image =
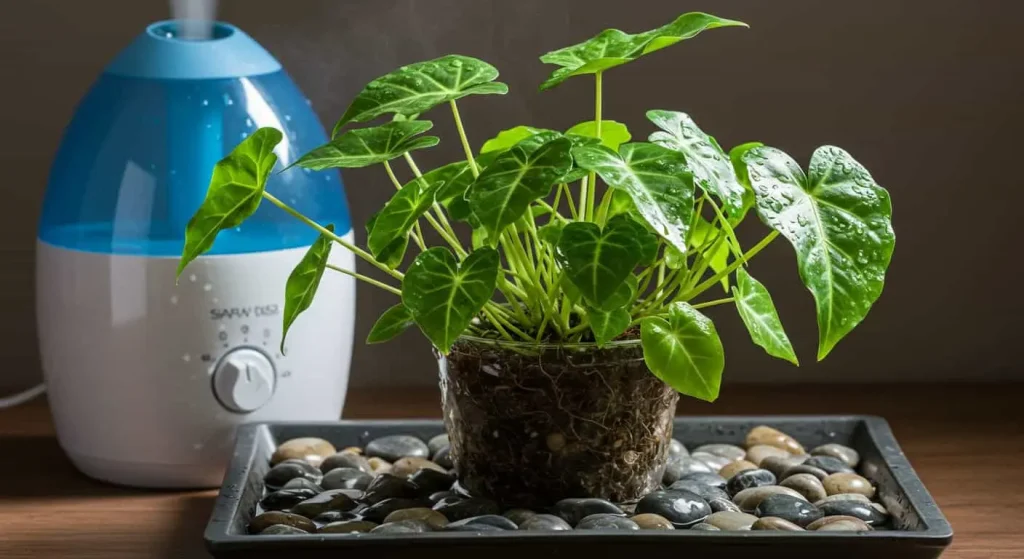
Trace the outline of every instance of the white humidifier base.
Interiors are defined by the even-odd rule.
[[[352,277],[326,273],[311,307],[296,321],[288,336],[285,355],[279,349],[286,279],[307,248],[198,258],[175,286],[177,258],[108,254],[66,249],[40,241],[37,246],[37,300],[44,375],[59,442],[76,466],[88,476],[118,484],[143,487],[200,488],[219,486],[233,446],[235,427],[244,422],[334,420],[340,418],[346,391],[354,328],[355,285]],[[355,267],[353,254],[340,249],[332,251],[332,264],[348,269]]]

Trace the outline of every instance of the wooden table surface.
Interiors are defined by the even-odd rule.
[[[726,386],[719,401],[712,405],[686,400],[679,405],[681,415],[761,414],[871,414],[886,417],[913,466],[955,529],[954,543],[942,557],[951,559],[1024,558],[1024,413],[1024,384],[961,385],[827,385],[788,387]],[[38,401],[0,412],[0,558],[178,558],[207,557],[201,537],[217,491],[179,492],[133,490],[105,485],[78,474],[57,445],[45,400]],[[411,418],[440,416],[437,391],[425,390],[352,391],[345,406],[345,418]]]

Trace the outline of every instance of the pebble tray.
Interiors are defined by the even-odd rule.
[[[234,452],[205,532],[206,548],[217,558],[352,557],[344,553],[361,553],[372,559],[443,556],[447,559],[473,559],[568,557],[571,550],[589,557],[648,557],[705,557],[712,559],[775,557],[799,558],[920,559],[939,557],[952,540],[952,529],[904,455],[885,419],[867,416],[718,416],[714,417],[680,417],[675,420],[673,436],[689,446],[711,443],[740,444],[746,431],[760,424],[776,427],[810,446],[833,442],[852,447],[862,455],[861,473],[877,486],[881,501],[893,515],[895,529],[866,532],[827,532],[737,531],[707,532],[680,530],[526,532],[440,532],[417,534],[320,534],[277,536],[247,534],[246,528],[262,495],[262,480],[277,442],[305,436],[321,437],[340,447],[363,445],[373,438],[395,434],[413,434],[426,440],[444,431],[440,420],[345,420],[321,423],[265,423],[244,425],[238,429]]]

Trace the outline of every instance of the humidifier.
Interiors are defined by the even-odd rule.
[[[176,284],[175,275],[187,222],[203,201],[214,165],[243,139],[261,127],[277,127],[285,138],[276,148],[280,169],[328,139],[309,102],[274,58],[242,30],[221,22],[203,39],[185,38],[174,20],[152,24],[107,66],[80,103],[67,128],[52,166],[38,233],[37,256],[37,316],[44,376],[59,442],[76,467],[91,477],[119,484],[144,487],[212,487],[220,485],[239,423],[339,419],[346,391],[354,328],[354,280],[336,273],[324,278],[312,307],[297,320],[281,353],[283,299],[287,277],[318,233],[274,207],[266,204],[239,228],[222,232],[209,252],[195,261]],[[327,224],[351,241],[351,226],[340,173],[296,171],[270,177],[266,190],[304,214]],[[337,266],[353,269],[352,254],[337,249],[331,257]]]

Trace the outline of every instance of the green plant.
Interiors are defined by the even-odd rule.
[[[713,324],[698,309],[733,302],[754,341],[772,355],[798,364],[767,289],[747,272],[746,264],[781,233],[796,249],[800,278],[816,299],[820,360],[863,319],[880,294],[894,245],[889,196],[862,166],[843,150],[829,145],[815,150],[806,172],[784,152],[755,142],[725,150],[685,113],[652,109],[646,116],[657,128],[646,142],[633,142],[626,127],[603,116],[602,83],[605,72],[710,29],[747,24],[701,13],[689,13],[660,28],[635,35],[608,29],[587,41],[543,55],[541,61],[559,66],[540,87],[547,90],[574,76],[592,75],[595,83],[594,117],[563,132],[520,125],[502,132],[475,151],[464,130],[456,101],[473,94],[506,94],[495,67],[474,58],[454,55],[406,66],[368,83],[336,124],[330,142],[302,156],[293,164],[313,170],[381,165],[398,192],[367,223],[366,249],[354,246],[269,194],[264,187],[277,159],[272,150],[282,137],[277,129],[259,129],[216,166],[205,201],[188,225],[179,274],[192,259],[210,248],[218,232],[241,224],[264,199],[318,230],[321,236],[287,280],[284,331],[310,305],[325,269],[347,274],[401,297],[374,325],[368,343],[384,342],[415,323],[442,354],[463,334],[540,342],[596,342],[599,346],[620,337],[640,337],[649,370],[680,392],[706,400],[716,399],[724,364],[723,348]],[[420,115],[440,105],[449,105],[466,159],[421,173],[412,152],[438,145],[438,137],[422,135],[433,126]],[[401,283],[397,286],[329,265],[326,258],[335,242]],[[772,232],[745,251],[734,230],[752,209]],[[422,231],[423,221],[437,232],[445,245],[428,248]],[[391,161],[403,159],[413,178],[403,185]],[[419,251],[404,273],[400,270],[411,238]],[[346,130],[347,126],[391,115],[390,123]],[[725,297],[695,301],[719,284],[727,291]],[[455,228],[470,227],[471,243],[463,244]]]

